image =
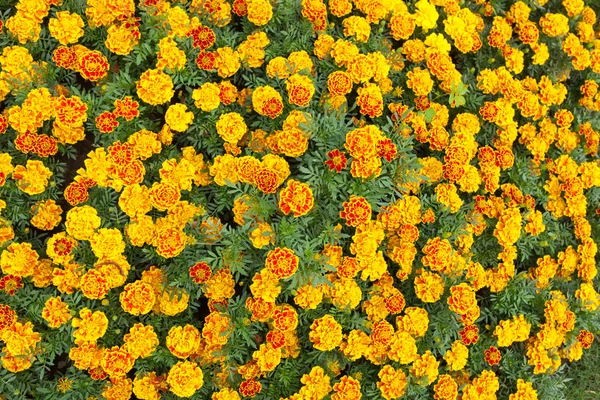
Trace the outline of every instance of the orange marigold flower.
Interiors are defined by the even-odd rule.
[[[113,132],[115,128],[119,126],[119,122],[117,121],[117,117],[115,113],[107,111],[102,112],[95,120],[96,127],[98,128],[100,132],[105,133],[109,133]]]
[[[213,30],[206,26],[200,26],[190,30],[187,35],[192,37],[193,41],[192,43],[194,48],[198,48],[203,51],[209,48],[214,44],[216,40],[216,36]]]
[[[594,340],[594,336],[593,333],[587,330],[580,330],[579,334],[577,335],[577,339],[581,344],[584,349],[589,349]],[[0,330],[1,332],[1,327]]]
[[[115,117],[124,117],[127,121],[131,121],[139,115],[139,103],[130,96],[126,96],[123,100],[117,99],[114,102],[114,106],[115,108],[114,113]]]
[[[240,384],[239,391],[242,396],[247,397],[254,397],[261,392],[262,387],[261,383],[256,381],[252,379],[253,380],[248,380],[244,381]]]
[[[216,56],[214,52],[201,51],[198,55],[196,59],[196,65],[201,69],[207,71],[211,71],[215,69]]]
[[[372,214],[372,209],[366,198],[359,196],[351,195],[349,201],[343,203],[343,211],[340,212],[340,218],[346,219],[346,225],[348,226],[357,227],[371,220]]]
[[[291,305],[285,304],[275,310],[272,316],[273,320],[273,324],[274,328],[280,331],[285,332],[289,332],[293,331],[297,328],[298,324],[298,315],[295,309]]]
[[[149,195],[153,207],[160,211],[164,211],[169,209],[175,206],[180,199],[180,192],[177,187],[169,183],[161,182],[155,182],[150,190]]]
[[[450,310],[458,314],[463,315],[470,311],[472,309],[477,307],[477,303],[476,299],[475,292],[471,286],[465,283],[460,284],[455,286],[452,286],[450,290],[451,294],[447,301],[449,306]]]
[[[53,55],[52,61],[58,66],[67,69],[76,69],[78,66],[78,60],[77,55],[75,51],[72,47],[60,46],[54,50]]]
[[[361,390],[361,386],[359,381],[351,377],[347,376],[343,376],[338,383],[333,385],[333,389],[335,392],[331,397],[332,400],[348,400],[352,399],[354,400],[358,400],[362,397]]]
[[[314,84],[310,78],[304,75],[294,74],[287,79],[286,84],[287,91],[290,103],[299,106],[303,107],[308,106],[315,92]]]
[[[24,287],[21,277],[10,275],[6,275],[0,279],[0,290],[3,291],[12,297],[16,291]]]
[[[293,211],[293,217],[299,217],[307,214],[314,206],[314,200],[312,191],[309,185],[292,179],[290,179],[287,183],[286,187],[280,191],[280,195],[279,206],[282,212],[286,215]]]
[[[372,83],[368,83],[361,87],[357,90],[358,96],[355,103],[360,107],[360,114],[373,118],[381,116],[384,108],[383,97],[380,87],[376,84]]]
[[[107,278],[105,274],[99,270],[91,269],[81,277],[80,284],[80,288],[83,294],[86,298],[93,299],[103,299],[108,293],[110,286]]]
[[[352,91],[353,86],[353,82],[351,76],[347,72],[341,71],[335,71],[329,75],[327,81],[327,86],[330,93],[337,96],[342,96],[346,95]]]
[[[185,233],[179,229],[171,228],[162,228],[159,232],[154,242],[156,246],[156,250],[159,255],[165,258],[171,258],[180,254],[184,249],[187,243],[187,237]]]
[[[268,252],[265,262],[265,267],[280,279],[285,279],[290,277],[297,271],[299,263],[299,257],[295,255],[294,251],[290,249],[278,247]]]
[[[58,143],[56,139],[47,135],[43,134],[41,135],[37,135],[33,150],[38,156],[43,157],[47,157],[51,155],[55,155],[58,151]]]
[[[212,271],[210,266],[205,262],[198,262],[189,268],[189,274],[192,278],[195,283],[199,284],[204,283],[211,277]]]
[[[148,283],[140,280],[127,284],[124,289],[119,298],[123,310],[133,315],[146,314],[152,310],[156,301],[156,295],[153,287]]]
[[[88,107],[78,96],[74,96],[67,98],[62,95],[56,100],[55,107],[56,107],[55,112],[56,120],[65,125],[74,127],[83,125],[83,124],[87,119],[87,113]]]
[[[71,182],[67,187],[64,192],[64,196],[68,203],[73,206],[76,206],[88,200],[88,187],[86,184],[78,182]]]
[[[386,139],[378,141],[378,156],[384,158],[389,162],[396,158],[397,152],[396,146],[391,139]]]
[[[109,67],[108,59],[100,52],[96,50],[89,51],[79,58],[78,65],[78,70],[83,78],[95,82],[103,78],[107,75],[110,65]]]
[[[454,379],[449,375],[445,374],[440,376],[437,382],[434,387],[434,400],[455,400],[458,396],[458,385]]]
[[[340,172],[347,167],[347,159],[344,152],[343,152],[338,149],[331,150],[327,154],[328,160],[325,161],[325,164],[329,167],[330,171],[335,170],[338,172]]]
[[[121,377],[126,375],[133,367],[135,360],[133,356],[124,350],[117,346],[115,346],[110,349],[107,349],[104,353],[101,361],[101,365],[105,372],[111,377]]]
[[[485,361],[491,366],[498,364],[499,364],[502,358],[500,351],[496,347],[492,346],[490,348],[484,351],[485,357]]]
[[[473,325],[466,325],[460,332],[459,330],[459,334],[463,343],[468,346],[469,345],[477,343],[477,342],[479,338],[479,330],[477,326]]]
[[[6,330],[13,326],[13,325],[17,320],[17,315],[15,311],[8,305],[0,304],[0,336]]]

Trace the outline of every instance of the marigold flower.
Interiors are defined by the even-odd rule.
[[[280,191],[279,207],[284,214],[287,215],[291,212],[293,212],[294,217],[299,217],[307,214],[314,206],[314,200],[312,191],[309,185],[292,179],[287,182],[287,186]]]
[[[495,347],[493,346],[488,349],[484,351],[485,357],[485,361],[491,366],[498,364],[502,358],[500,351]]]
[[[48,27],[51,35],[63,45],[76,43],[84,33],[83,29],[84,23],[82,19],[78,14],[67,11],[61,11],[56,13],[56,18],[52,18],[49,20]]]
[[[327,154],[328,160],[325,161],[325,164],[329,167],[330,171],[335,169],[338,173],[345,169],[347,164],[347,159],[344,153],[338,149],[331,150]]]
[[[173,131],[178,132],[183,132],[187,130],[192,122],[194,117],[192,112],[187,111],[187,106],[181,103],[177,103],[169,106],[165,115],[165,121]]]
[[[265,262],[265,267],[279,279],[285,279],[290,277],[297,271],[299,263],[299,257],[295,255],[294,251],[290,249],[278,247],[268,252]]]
[[[294,74],[287,79],[286,83],[286,87],[290,103],[299,106],[303,107],[308,106],[314,94],[315,90],[312,80],[308,77],[304,75]]]
[[[372,214],[372,210],[370,205],[367,200],[363,197],[351,195],[349,201],[343,203],[343,211],[340,212],[340,218],[345,219],[348,226],[357,227],[371,220]]]
[[[87,308],[83,308],[79,313],[80,318],[73,318],[71,324],[76,329],[73,333],[73,335],[78,342],[94,342],[99,338],[103,337],[108,327],[108,320],[102,311],[97,311],[93,312]]]
[[[110,67],[107,58],[103,54],[96,50],[92,50],[85,53],[85,54],[78,58],[78,62],[77,71],[86,79],[95,82],[105,77],[108,73],[109,67]]]
[[[325,316],[314,320],[310,327],[309,338],[315,348],[322,351],[329,351],[334,349],[339,346],[342,341],[342,328],[332,316],[327,313]]]
[[[111,377],[121,377],[126,375],[133,367],[135,360],[133,356],[124,350],[114,345],[111,349],[107,349],[104,353],[101,361],[101,365],[104,371]]]
[[[123,310],[133,315],[146,314],[153,309],[156,299],[155,292],[151,285],[145,282],[138,280],[125,286],[124,290],[119,297]]]
[[[152,105],[158,105],[163,104],[171,100],[171,99],[174,94],[173,83],[169,75],[165,74],[163,71],[156,69],[149,69],[140,75],[140,80],[136,82],[137,91],[137,95],[145,102]]]
[[[234,112],[230,113],[222,114],[216,124],[217,132],[221,138],[227,142],[233,144],[237,144],[240,139],[247,133],[248,129],[246,124],[243,118],[240,114]]]
[[[194,327],[188,324],[183,327],[179,326],[175,326],[170,329],[166,339],[166,345],[170,352],[177,357],[184,359],[197,352],[200,346],[201,342],[200,332]]]
[[[395,369],[389,365],[385,365],[378,374],[380,380],[377,384],[377,386],[380,390],[382,395],[386,400],[401,398],[406,392],[405,388],[408,382],[408,380],[404,372],[400,369]]]

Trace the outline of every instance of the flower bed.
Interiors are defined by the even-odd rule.
[[[0,293],[0,398],[65,399],[278,399],[499,399],[522,400],[562,398],[568,385],[564,365],[584,357],[600,327],[600,296],[597,292],[597,241],[600,237],[600,93],[600,35],[597,2],[580,0],[417,0],[194,0],[190,1],[134,0],[19,0],[0,13]]]

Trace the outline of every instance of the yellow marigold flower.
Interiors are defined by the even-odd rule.
[[[53,174],[50,169],[45,166],[42,161],[36,160],[27,160],[26,166],[17,165],[12,173],[12,177],[16,180],[17,187],[22,191],[30,195],[42,194],[46,189],[48,181]]]
[[[23,359],[23,361],[29,362],[33,361],[33,356],[38,343],[41,339],[40,334],[33,330],[33,325],[30,321],[23,324],[19,322],[15,322],[11,327],[3,331],[0,338],[5,344],[6,346],[3,350],[6,356],[10,356]]]
[[[276,240],[276,236],[271,225],[267,223],[259,222],[255,228],[250,233],[250,239],[254,247],[260,249],[270,244],[274,244]]]
[[[428,70],[417,67],[410,71],[406,75],[408,79],[406,83],[408,88],[412,89],[416,96],[427,96],[431,91],[433,87],[433,81],[430,74]],[[421,2],[426,1],[427,0],[421,0]]]
[[[139,40],[132,29],[126,26],[126,24],[120,24],[118,25],[111,25],[107,30],[107,38],[105,42],[106,47],[112,52],[119,55],[128,55],[138,43]]]
[[[76,329],[73,333],[77,343],[90,342],[94,342],[99,338],[103,337],[108,327],[108,320],[105,314],[101,311],[92,312],[89,308],[83,308],[79,313],[80,318],[73,318],[71,324]]]
[[[242,137],[247,133],[248,129],[243,117],[239,113],[234,112],[230,113],[222,114],[216,124],[217,132],[222,139],[229,143],[237,144]]]
[[[133,382],[133,393],[136,397],[140,399],[151,400],[159,400],[161,395],[159,391],[161,389],[163,389],[163,377],[157,376],[155,372],[151,372],[146,374],[142,374],[138,373],[135,378]]]
[[[518,379],[517,384],[517,392],[509,396],[509,400],[538,400],[537,391],[533,389],[533,386],[531,382],[526,382],[522,379]]]
[[[392,337],[389,344],[389,349],[388,356],[391,360],[396,361],[402,364],[409,364],[415,360],[418,356],[416,342],[409,332],[401,331],[396,331]]]
[[[416,378],[418,384],[425,386],[431,385],[437,378],[439,373],[438,369],[439,363],[429,350],[422,355],[418,356],[414,362],[410,371],[412,375]]]
[[[160,311],[164,314],[168,316],[173,316],[187,309],[189,300],[189,296],[186,292],[182,291],[178,291],[174,289],[167,289],[162,293],[158,299],[160,306]]]
[[[183,132],[187,130],[192,122],[194,118],[193,112],[187,111],[187,106],[178,102],[177,104],[170,105],[165,115],[165,121],[173,131],[179,132]]]
[[[101,221],[95,208],[86,205],[79,207],[74,207],[70,210],[67,213],[65,225],[68,234],[77,240],[89,240],[97,229],[100,227]]]
[[[444,291],[444,283],[442,278],[436,273],[432,273],[424,271],[414,279],[415,292],[418,298],[423,301],[432,303],[438,301],[441,297]]]
[[[396,399],[402,397],[406,392],[405,388],[408,383],[408,380],[404,372],[400,369],[395,369],[390,365],[385,365],[378,374],[380,380],[377,384],[377,386],[380,390],[383,397],[387,400]]]
[[[167,378],[167,382],[169,385],[170,391],[176,395],[182,397],[191,397],[195,392],[201,388],[204,382],[202,370],[196,365],[198,364],[188,361],[179,361],[169,371]]]
[[[210,82],[206,82],[199,88],[194,90],[192,94],[192,98],[195,102],[195,106],[201,109],[202,111],[209,112],[219,107],[221,101],[219,96],[220,94],[220,88],[217,84]]]
[[[123,338],[124,342],[123,349],[133,356],[136,359],[149,357],[160,343],[152,325],[144,325],[140,323],[136,323]]]
[[[238,71],[241,66],[239,53],[230,47],[224,47],[216,50],[215,67],[220,77],[225,78],[231,77]]]
[[[188,324],[183,327],[179,326],[175,326],[170,329],[166,339],[166,345],[170,352],[177,357],[184,359],[197,352],[200,346],[201,342],[200,332],[193,326]]]
[[[152,105],[158,105],[163,104],[171,100],[171,99],[174,94],[173,83],[169,75],[165,74],[163,71],[156,69],[149,69],[140,75],[140,80],[136,82],[137,91],[137,95],[145,102]]]
[[[314,320],[310,327],[309,339],[313,343],[313,347],[322,351],[329,351],[334,349],[340,345],[342,341],[342,327],[331,315],[327,314],[325,316]]]
[[[90,239],[91,248],[94,254],[97,258],[113,258],[123,253],[125,249],[125,243],[123,240],[121,232],[115,228],[102,228],[95,232]]]
[[[424,32],[436,27],[439,15],[434,5],[433,5],[426,0],[419,0],[415,5],[416,10],[415,15],[415,21],[416,25],[421,27]]]
[[[428,329],[429,321],[428,314],[425,309],[417,307],[409,307],[404,310],[404,316],[397,317],[396,322],[398,330],[410,333],[413,337],[420,337],[424,336]]]
[[[453,343],[451,349],[447,350],[444,356],[444,360],[445,360],[452,371],[458,371],[463,369],[468,359],[468,348],[458,340]]]
[[[345,37],[353,36],[358,42],[362,42],[364,43],[368,41],[371,31],[371,27],[369,23],[365,18],[358,16],[351,16],[343,20],[344,34]]]
[[[34,267],[38,261],[39,257],[38,253],[32,249],[32,245],[29,243],[16,243],[14,242],[9,245],[7,249],[3,250],[0,256],[0,266],[4,274],[9,275],[13,275],[19,277],[25,277],[33,275]]]
[[[273,15],[273,12],[271,4],[268,0],[247,0],[246,4],[247,10],[247,16],[249,21],[258,26],[263,26],[267,24],[271,19]]]
[[[53,200],[45,200],[37,203],[31,207],[31,212],[32,216],[31,221],[32,225],[41,230],[53,230],[61,221],[62,208]]]
[[[281,292],[281,288],[278,277],[267,268],[263,268],[262,270],[254,275],[250,289],[253,295],[253,296],[261,298],[267,302],[275,302],[276,298]]]
[[[20,10],[18,10],[16,14],[6,20],[6,27],[8,31],[15,35],[21,44],[25,44],[29,41],[34,42],[38,42],[41,30],[41,20],[39,23],[29,16],[31,15]]]
[[[281,348],[274,348],[271,344],[267,343],[268,344],[261,344],[258,350],[253,353],[253,358],[257,363],[261,371],[266,372],[272,371],[278,366],[281,361],[281,354],[282,356]]]
[[[71,13],[68,11],[61,11],[56,13],[56,18],[50,18],[48,25],[50,33],[54,38],[58,40],[60,44],[65,45],[76,43],[84,33],[83,29],[84,23],[81,17],[76,13]]]

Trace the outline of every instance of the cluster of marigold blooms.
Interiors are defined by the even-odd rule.
[[[182,398],[196,395],[210,378],[213,400],[255,397],[271,384],[270,375],[285,359],[304,357],[308,351],[334,352],[351,363],[371,363],[377,370],[379,392],[384,399],[402,398],[409,385],[429,386],[435,400],[495,399],[500,387],[498,367],[507,348],[521,342],[533,374],[556,373],[563,360],[577,361],[594,340],[593,332],[579,327],[577,315],[598,313],[600,297],[595,288],[597,246],[592,237],[587,191],[600,186],[600,167],[597,158],[600,135],[589,122],[580,123],[566,101],[570,94],[585,111],[600,111],[597,77],[600,72],[600,44],[596,12],[582,0],[561,0],[559,9],[532,20],[533,7],[518,0],[500,14],[486,1],[419,0],[410,4],[397,0],[302,0],[298,14],[313,25],[312,47],[266,58],[270,38],[265,29],[282,5],[263,0],[192,0],[189,6],[160,0],[142,0],[137,9],[133,0],[87,0],[84,15],[62,9],[61,0],[20,0],[0,35],[11,35],[19,44],[3,48],[0,58],[0,100],[20,95],[23,100],[0,115],[0,134],[14,135],[14,150],[33,158],[15,166],[9,152],[0,151],[0,187],[12,184],[26,196],[44,195],[54,174],[45,161],[63,147],[85,140],[90,119],[101,136],[114,134],[122,123],[141,120],[143,107],[164,106],[164,123],[158,132],[142,129],[91,152],[63,193],[68,212],[54,200],[33,198],[28,222],[38,230],[51,232],[41,249],[16,236],[10,221],[0,216],[0,290],[17,298],[25,283],[47,292],[41,316],[51,330],[70,324],[74,331],[68,358],[93,379],[106,381],[101,394],[105,399],[159,399],[166,390]],[[201,324],[173,324],[163,339],[151,324],[135,323],[114,346],[102,346],[110,321],[98,305],[107,306],[109,291],[119,292],[119,305],[129,319],[146,315],[181,316],[192,300],[186,290],[169,284],[164,269],[196,240],[185,228],[197,222],[207,244],[218,242],[223,223],[200,204],[181,199],[200,187],[243,185],[257,188],[260,194],[276,202],[280,214],[300,219],[322,205],[339,208],[335,241],[322,247],[315,260],[326,268],[291,292],[287,284],[305,263],[294,250],[278,244],[277,227],[257,211],[261,197],[241,193],[230,208],[237,226],[249,224],[248,241],[264,254],[264,261],[248,280],[237,282],[231,269],[199,261],[189,267],[189,277],[208,300],[209,314]],[[356,116],[340,147],[328,149],[322,173],[345,174],[358,181],[376,180],[399,155],[395,143],[373,119],[388,115],[402,137],[412,137],[431,154],[417,159],[422,169],[403,171],[415,179],[402,184],[404,196],[385,205],[371,204],[365,196],[352,194],[340,204],[318,204],[315,187],[296,176],[292,160],[309,152],[316,114],[355,111]],[[37,42],[45,24],[54,46],[51,63],[94,85],[102,85],[118,72],[105,55],[127,56],[144,41],[140,11],[162,21],[167,35],[156,44],[156,64],[133,78],[136,87],[108,108],[94,109],[61,83],[47,89],[48,63],[35,61],[25,45]],[[520,314],[499,321],[489,333],[482,330],[477,292],[500,293],[517,278],[548,294],[539,325]],[[9,305],[0,304],[1,367],[15,373],[32,367],[44,336]],[[361,399],[361,374],[348,374],[333,362],[312,366],[301,378],[299,391],[288,399]],[[567,218],[578,243],[561,250],[556,257],[544,255],[524,274],[517,274],[518,239],[541,235],[549,218]],[[456,93],[464,78],[451,57],[452,50],[475,57],[483,49],[503,58],[503,66],[478,70],[474,89],[486,98],[477,113],[452,111],[460,106],[456,99],[447,106],[435,100]],[[236,325],[226,310],[236,293],[236,284],[246,284],[250,293],[245,300],[249,324],[261,325],[268,332],[242,365],[230,359],[226,347]],[[148,186],[146,164],[208,114],[219,114],[213,130],[222,141],[223,153],[209,160],[192,146],[178,148],[178,156],[166,157]],[[430,328],[428,306],[442,301],[461,325],[450,348],[437,357],[435,349],[418,352],[418,346]],[[526,65],[543,66],[549,62],[551,41],[558,41],[573,70],[590,72],[580,88],[568,87],[569,69],[561,79],[523,74]],[[549,174],[543,188],[549,200],[544,204],[503,177],[515,168],[515,147],[525,149],[533,175]],[[118,192],[117,207],[129,218],[123,229],[108,227],[89,201],[91,189]],[[176,93],[173,75],[189,67],[186,40],[194,51],[194,67],[213,76],[193,90],[188,104]],[[126,249],[149,246],[165,261],[164,267],[149,266],[137,280],[128,279],[131,268]],[[489,228],[501,249],[493,269],[475,261],[471,246]],[[461,216],[461,232],[454,241],[441,234],[428,237],[423,246],[416,243],[435,223],[441,211]],[[217,31],[240,18],[257,28],[234,47],[216,47]],[[130,374],[138,359],[151,358],[162,344],[178,360],[165,371]],[[483,352],[489,368],[472,375],[465,368],[480,335],[490,336],[495,344]],[[263,70],[271,83],[240,89],[231,82],[238,71]],[[334,315],[353,309],[365,314],[366,329],[348,329]],[[105,44],[91,50],[79,43],[86,27],[106,30]],[[534,383],[519,379],[510,400],[537,400]],[[301,343],[298,333],[305,311],[327,309],[327,314],[309,321],[309,343]],[[269,132],[248,127],[249,114],[276,120],[281,128]],[[65,300],[76,291],[99,307],[71,309]],[[574,294],[554,289],[553,281],[577,281]],[[411,285],[420,304],[408,304],[399,286]],[[80,263],[76,251],[89,247],[94,258],[92,265]],[[491,125],[496,135],[486,146],[479,139]],[[419,195],[432,186],[434,206]],[[319,74],[321,64],[335,67],[326,77]],[[293,305],[280,300],[283,292],[293,295]],[[364,51],[375,39],[383,50]],[[409,92],[405,102],[398,75]],[[384,29],[394,41],[379,35]],[[0,198],[0,212],[8,205]],[[51,134],[39,133],[45,125]]]

